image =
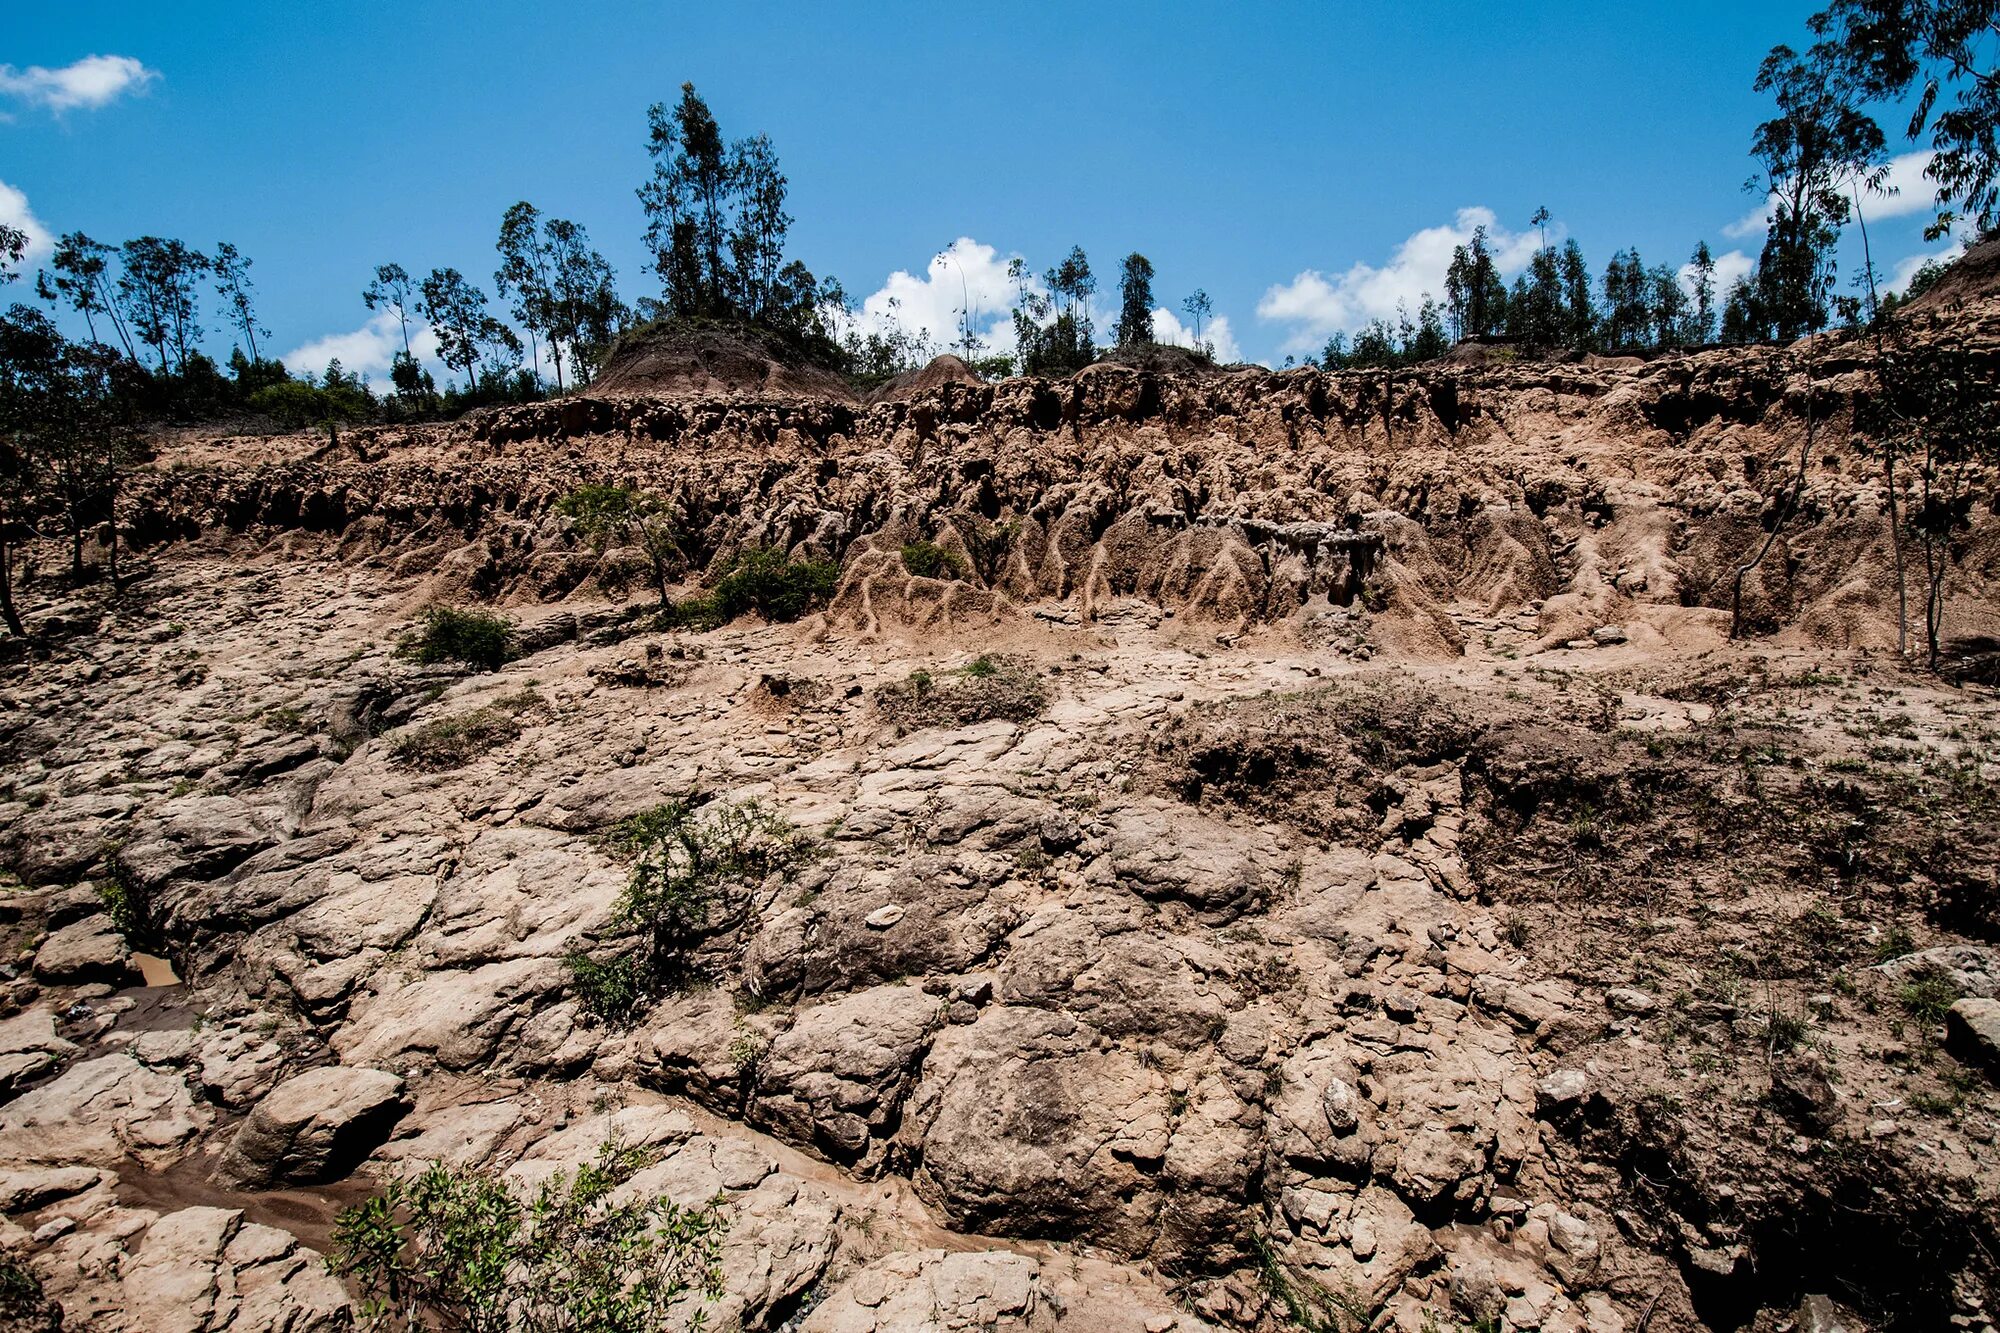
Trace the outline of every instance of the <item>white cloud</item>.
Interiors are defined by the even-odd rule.
[[[1725,301],[1731,288],[1738,279],[1748,277],[1755,271],[1755,259],[1740,250],[1733,250],[1713,257],[1714,269],[1713,277],[1714,299],[1718,310]],[[1693,264],[1682,265],[1678,273],[1683,288],[1692,296],[1695,290],[1695,276]]]
[[[0,63],[0,94],[32,106],[39,106],[57,114],[76,109],[100,108],[129,91],[142,89],[161,75],[133,57],[113,55],[90,55],[57,70],[35,65],[23,69]]]
[[[962,236],[931,259],[921,277],[900,269],[890,274],[880,289],[865,298],[849,326],[861,336],[890,333],[899,327],[913,334],[922,332],[940,353],[950,348],[959,338],[961,310],[969,307],[983,356],[1012,350],[1014,343],[1010,312],[1018,294],[1007,276],[1008,261],[993,247]],[[1030,277],[1029,291],[1044,291],[1039,278]]]
[[[322,374],[330,360],[338,359],[346,372],[361,374],[378,393],[391,389],[389,373],[394,355],[404,348],[401,327],[393,310],[379,310],[360,329],[324,336],[284,354],[279,358],[293,374]],[[429,326],[413,319],[410,337],[412,354],[442,383],[448,373],[437,359],[437,339]]]
[[[1242,357],[1227,316],[1215,316],[1203,322],[1202,339],[1213,347],[1216,360],[1224,365],[1239,362]],[[1172,311],[1162,307],[1151,311],[1152,334],[1155,341],[1165,344],[1192,348],[1196,345],[1192,325],[1184,325]]]
[[[53,239],[49,231],[34,215],[24,192],[0,180],[0,225],[10,226],[26,233],[28,242],[21,269],[24,270],[52,248]]]
[[[1964,253],[1965,245],[1962,238],[1955,238],[1950,245],[1940,250],[1908,256],[1897,262],[1890,276],[1881,286],[1882,295],[1899,294],[1906,290],[1918,271],[1928,262],[1935,262],[1941,265],[1950,263]]]
[[[1764,235],[1768,229],[1774,210],[1771,198],[1767,196],[1763,202],[1741,218],[1722,227],[1722,234],[1732,240]]]
[[[1374,319],[1395,320],[1399,303],[1414,315],[1426,294],[1443,299],[1445,275],[1455,248],[1469,242],[1476,228],[1484,225],[1496,265],[1504,276],[1524,269],[1541,243],[1537,232],[1512,233],[1500,227],[1495,214],[1486,207],[1460,209],[1453,224],[1426,228],[1405,239],[1382,268],[1359,262],[1334,278],[1311,268],[1300,273],[1290,282],[1269,288],[1257,305],[1258,318],[1294,326],[1280,350],[1290,352],[1316,352],[1333,332],[1351,332]]]
[[[1898,155],[1890,160],[1888,174],[1880,191],[1861,191],[1860,200],[1864,218],[1873,221],[1926,212],[1934,207],[1936,186],[1923,177],[1935,154],[1925,150]],[[1766,235],[1775,210],[1775,196],[1768,196],[1760,204],[1742,217],[1722,228],[1723,234],[1733,240]]]
[[[1923,177],[1934,156],[1929,150],[1898,155],[1891,162],[1885,187],[1895,190],[1894,194],[1872,195],[1864,192],[1862,199],[1864,214],[1869,220],[1902,216],[1930,211],[1935,207],[1936,184]]]

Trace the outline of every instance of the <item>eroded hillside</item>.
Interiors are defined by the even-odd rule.
[[[615,1136],[649,1152],[631,1187],[721,1204],[730,1224],[713,1328],[1254,1328],[1780,1329],[1833,1308],[1893,1327],[1990,1326],[2000,1113],[1975,1005],[1996,995],[1995,697],[1902,665],[1880,462],[1850,437],[1867,348],[1833,339],[1816,348],[1378,373],[1089,371],[1067,382],[947,383],[872,406],[819,398],[580,396],[434,428],[256,439],[174,438],[127,492],[146,575],[119,596],[36,581],[28,610],[54,647],[6,668],[0,828],[15,873],[0,1145],[8,1233],[75,1328],[347,1328],[351,1296],[320,1264],[335,1210],[411,1164],[442,1159],[537,1180]],[[638,550],[589,541],[557,503],[586,483],[636,487],[661,498],[683,537],[685,594],[751,547],[839,563],[830,603],[797,623],[664,628]],[[747,828],[759,854],[701,882],[704,910],[663,944],[637,942],[618,905],[634,871],[626,821],[668,805],[679,829]],[[424,606],[483,603],[512,615],[514,660],[491,672],[398,657],[397,640]],[[1964,539],[1947,627],[1958,640],[1995,634],[1991,489]],[[611,963],[670,947],[673,985],[621,998],[571,960]],[[1743,584],[1748,641],[1727,640],[1734,572],[1783,513],[1771,552]],[[133,944],[173,963],[177,985],[140,985]],[[949,558],[926,577],[904,552],[923,541]]]

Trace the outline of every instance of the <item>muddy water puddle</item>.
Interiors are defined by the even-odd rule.
[[[227,1188],[212,1180],[210,1158],[197,1154],[156,1173],[128,1163],[120,1170],[115,1193],[123,1204],[165,1214],[188,1207],[205,1206],[241,1210],[246,1221],[280,1228],[321,1253],[330,1253],[338,1212],[372,1197],[377,1188],[363,1175],[320,1186],[251,1191]]]

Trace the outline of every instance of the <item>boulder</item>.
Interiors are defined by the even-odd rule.
[[[1990,1075],[2000,1079],[2000,1000],[1983,998],[1966,998],[1953,1004],[1947,1015],[1947,1049],[1963,1062],[1983,1069]]]
[[[1964,997],[1986,999],[2000,997],[2000,950],[1974,945],[1948,945],[1902,955],[1878,966],[1876,970],[1898,982],[1926,973],[1936,972],[1944,974]]]
[[[50,1071],[62,1060],[75,1053],[76,1045],[56,1035],[53,1014],[46,1010],[32,1010],[0,1022],[0,1100],[4,1100],[25,1083]]]
[[[142,979],[132,962],[130,946],[109,916],[101,913],[65,925],[48,936],[36,954],[33,966],[36,977],[45,983],[63,985],[107,984],[115,986],[131,985]]]
[[[979,1328],[1024,1333],[1049,1333],[1066,1327],[1100,1333],[1200,1333],[1210,1325],[1176,1308],[1170,1295],[1133,1274],[1096,1259],[1038,1260],[1027,1255],[1003,1251],[956,1253],[933,1250],[895,1253],[867,1265],[834,1290],[803,1318],[802,1333],[917,1333],[921,1330]]]
[[[195,1101],[185,1081],[171,1074],[148,1068],[127,1054],[111,1054],[74,1064],[59,1077],[0,1107],[0,1159],[13,1165],[82,1163],[96,1165],[129,1156],[149,1165],[178,1159],[188,1142],[208,1125],[212,1113]]]
[[[244,1222],[241,1211],[194,1206],[162,1217],[148,1229],[136,1252],[122,1267],[119,1301],[130,1321],[122,1326],[157,1333],[200,1333],[228,1328],[233,1333],[335,1333],[353,1328],[353,1310],[345,1291],[318,1254],[277,1228]]]
[[[773,1040],[763,1060],[757,1091],[750,1107],[750,1120],[791,1142],[815,1146],[837,1160],[870,1168],[880,1157],[879,1147],[892,1131],[941,1010],[940,1000],[915,985],[872,988],[802,1011],[792,1026]]]
[[[247,1187],[317,1183],[342,1177],[386,1139],[391,1129],[408,1109],[402,1077],[384,1071],[344,1066],[329,1066],[307,1071],[280,1084],[255,1107],[225,1151],[217,1169],[222,1178]]]

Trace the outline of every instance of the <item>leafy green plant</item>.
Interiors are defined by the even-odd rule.
[[[0,1328],[21,1333],[35,1333],[39,1330],[58,1333],[63,1323],[61,1309],[45,1295],[41,1281],[16,1255],[0,1250]]]
[[[606,956],[600,960],[578,950],[565,956],[572,988],[587,1011],[609,1025],[623,1025],[633,1020],[646,1000],[646,987],[642,967],[637,959],[627,956]]]
[[[369,1329],[416,1331],[445,1328],[484,1333],[648,1333],[684,1326],[685,1312],[674,1313],[693,1294],[711,1301],[721,1295],[720,1248],[726,1225],[713,1202],[698,1208],[681,1207],[665,1197],[614,1196],[650,1159],[650,1153],[606,1141],[594,1162],[555,1175],[530,1194],[490,1172],[437,1163],[338,1215],[331,1264],[363,1293],[362,1315]]]
[[[839,566],[836,562],[810,559],[791,560],[781,551],[769,548],[754,548],[741,553],[732,560],[712,589],[717,611],[725,622],[754,611],[772,621],[791,622],[830,598],[839,580]]]
[[[814,852],[810,840],[752,800],[739,803],[672,801],[622,820],[608,836],[611,848],[632,860],[631,875],[616,907],[615,924],[640,938],[641,954],[601,958],[571,955],[572,981],[587,1008],[608,1022],[628,1022],[651,996],[684,988],[695,978],[692,955],[702,940],[726,923],[733,905],[730,896],[776,872],[786,873]]]
[[[902,545],[900,554],[905,569],[911,574],[919,577],[961,579],[967,578],[968,568],[965,559],[957,553],[928,540],[921,540]]]
[[[1949,975],[1941,969],[1930,968],[1911,973],[1898,992],[1898,998],[1904,1009],[1920,1022],[1930,1026],[1942,1025],[1951,1007],[1961,996],[1959,988]]]
[[[424,664],[462,662],[491,672],[510,660],[511,621],[501,616],[476,610],[437,606],[426,611],[414,629],[403,637],[397,655]]]
[[[587,484],[561,497],[554,508],[569,520],[600,555],[614,542],[636,545],[647,558],[651,578],[663,608],[668,605],[671,575],[686,565],[687,557],[683,540],[666,504],[648,493],[624,487]]]

